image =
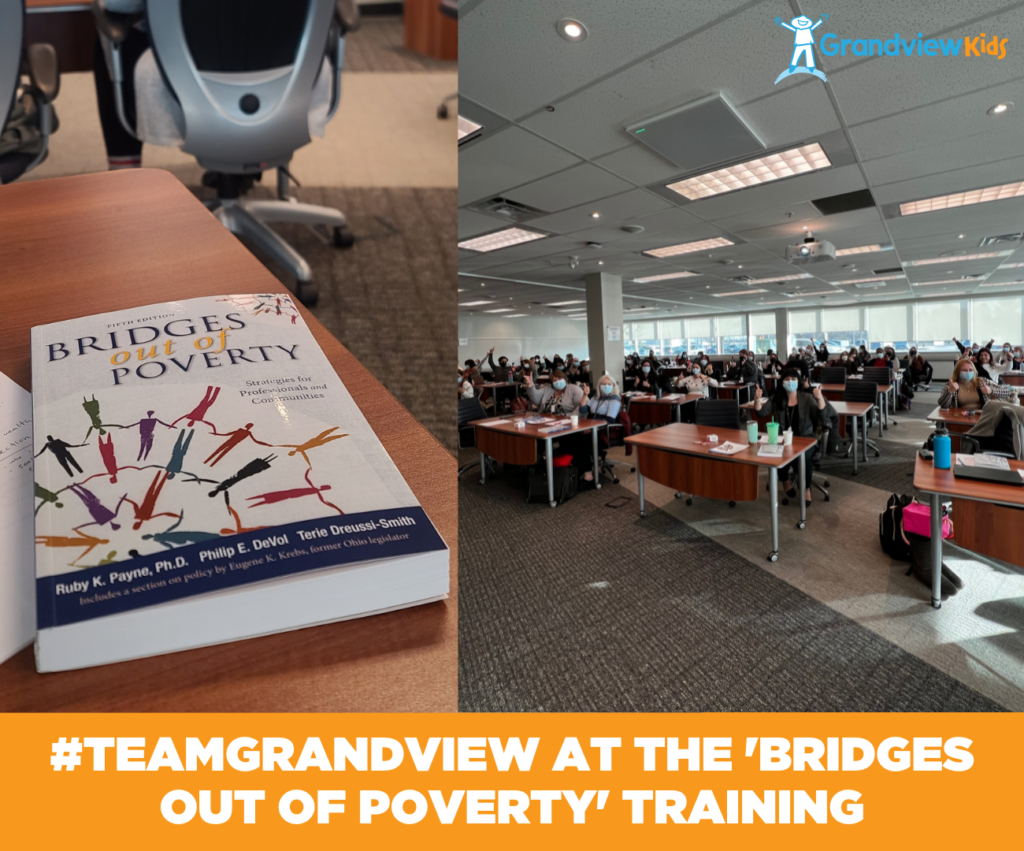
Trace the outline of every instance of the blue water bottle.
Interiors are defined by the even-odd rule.
[[[950,469],[951,465],[951,440],[944,426],[941,423],[939,428],[936,432],[933,438],[933,444],[934,466],[937,469]]]

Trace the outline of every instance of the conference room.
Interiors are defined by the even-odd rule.
[[[823,14],[782,2],[717,4],[590,1],[567,12],[542,2],[471,1],[460,9],[458,398],[461,520],[460,707],[472,711],[962,711],[1024,708],[1024,567],[1021,470],[1024,315],[1024,159],[1020,155],[1019,59],[969,55],[964,46],[981,31],[1014,37],[1021,16],[997,3],[919,7],[873,0]],[[884,50],[901,40],[921,39],[923,53]],[[845,55],[823,49],[849,38]]]
[[[443,361],[455,355],[457,5],[449,0],[0,0],[0,283],[6,315],[0,353],[0,711],[454,711],[456,704],[455,428],[446,399],[407,368],[417,360]],[[341,593],[314,593],[288,616],[285,592],[258,623],[233,623],[241,608],[194,618],[177,646],[158,637],[167,596],[145,612],[112,610],[120,591],[93,601],[94,623],[136,618],[114,648],[94,639],[68,642],[62,659],[26,645],[72,627],[32,602],[50,591],[69,600],[85,587],[145,578],[158,593],[185,587],[198,607],[251,587],[287,586],[287,576],[256,576],[268,547],[284,545],[294,586],[326,566],[299,561],[336,550],[282,526],[408,506],[429,538],[430,585],[387,600],[373,594],[344,612]],[[67,421],[13,443],[14,430],[42,429],[43,365],[52,361],[56,379],[75,381]],[[40,327],[81,321],[41,357]],[[196,573],[184,579],[159,575],[187,563]],[[336,521],[306,536],[349,534]],[[82,367],[106,360],[107,370],[84,376]],[[188,550],[222,537],[228,542],[199,553]],[[400,552],[373,563],[406,565]],[[60,581],[51,586],[44,567],[52,561]]]

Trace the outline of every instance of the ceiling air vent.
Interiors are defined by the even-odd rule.
[[[875,282],[870,282],[855,284],[854,287],[860,289],[879,288],[885,286],[885,282],[881,281]]]
[[[979,247],[994,245],[1000,243],[1019,242],[1024,240],[1024,233],[1014,233],[995,236],[985,237],[978,243]]]
[[[495,215],[516,222],[521,222],[546,214],[546,212],[512,200],[507,198],[495,197],[470,206],[469,209],[488,214]]]
[[[748,283],[754,279],[750,276],[746,275],[740,275],[742,276],[730,277],[728,280],[735,283]]]
[[[873,270],[873,273],[878,275],[887,274],[900,273],[904,271],[902,267],[896,266],[898,267],[879,269]]]
[[[875,202],[870,190],[865,189],[811,200],[812,204],[825,216],[867,208],[874,206]]]

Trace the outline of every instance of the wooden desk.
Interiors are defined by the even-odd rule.
[[[941,562],[942,558],[941,509],[942,494],[952,496],[955,540],[958,546],[1024,567],[1024,540],[1020,533],[1024,512],[1024,487],[955,478],[952,467],[957,461],[954,453],[950,470],[937,470],[931,461],[926,461],[918,454],[915,461],[914,487],[930,494],[931,514],[932,606],[941,608]],[[1009,466],[1015,470],[1024,469],[1024,461],[1009,460]]]
[[[674,424],[625,438],[625,442],[636,446],[638,453],[638,484],[641,518],[646,516],[644,505],[644,476],[677,491],[677,496],[685,493],[714,499],[736,501],[752,501],[758,498],[758,472],[761,467],[768,467],[772,547],[767,560],[774,562],[778,560],[778,469],[798,459],[800,475],[800,520],[796,528],[803,529],[806,524],[806,453],[814,449],[816,441],[806,438],[794,438],[791,446],[785,447],[781,458],[758,457],[758,446],[752,445],[735,455],[729,456],[710,452],[713,447],[699,444],[710,434],[718,434],[720,445],[728,441],[747,444],[746,430],[723,429],[685,424]]]
[[[387,614],[97,668],[38,675],[29,648],[0,667],[0,711],[455,711],[457,707],[457,614],[456,607],[457,517],[456,461],[307,310],[300,308],[313,334],[451,550],[451,599]],[[30,386],[29,329],[34,325],[166,301],[227,293],[286,292],[277,279],[168,172],[142,168],[0,186],[0,291],[4,292],[5,328],[0,337],[0,369],[28,390]]]
[[[661,425],[680,421],[680,413],[682,405],[704,398],[703,394],[695,393],[666,394],[660,398],[651,395],[627,397],[627,409],[632,425]]]
[[[883,427],[887,429],[888,395],[895,385],[877,385],[876,402],[882,415],[878,417],[878,436],[882,438],[882,431]],[[843,401],[847,384],[821,384],[822,394],[831,402]],[[851,379],[856,382],[862,379]]]
[[[1024,373],[1018,372],[1004,372],[1001,376],[1003,383],[1014,386],[1024,388]]]
[[[458,22],[443,15],[439,10],[439,0],[404,0],[404,45],[406,49],[421,53],[439,60],[456,60],[458,56]]]
[[[752,383],[740,382],[719,382],[717,388],[717,399],[730,399],[734,398],[739,399],[742,390],[749,389],[747,394],[752,394],[753,390],[748,388],[752,388],[756,385]]]
[[[514,399],[519,396],[519,388],[523,386],[522,384],[503,382],[486,382],[479,387],[490,390],[491,394],[494,399],[494,408],[495,414],[499,413],[500,396],[499,391],[511,391]]]
[[[963,416],[968,409],[960,408],[943,409],[937,406],[926,418],[930,422],[944,424],[951,437],[951,448],[955,452],[960,450],[960,435],[965,434],[977,423],[980,416],[980,409],[974,414],[970,416]]]
[[[591,431],[593,444],[593,469],[595,488],[600,489],[600,462],[598,450],[598,430],[608,424],[603,420],[579,419],[577,428],[568,428],[552,433],[545,433],[540,430],[551,426],[555,423],[533,425],[527,424],[520,428],[516,427],[515,422],[526,420],[526,415],[499,419],[491,418],[470,422],[475,428],[476,445],[480,453],[481,485],[486,484],[487,457],[502,463],[529,466],[537,462],[537,441],[544,441],[549,503],[552,508],[557,506],[554,495],[553,466],[553,441],[574,434]],[[548,414],[536,414],[531,416],[544,416],[556,421],[569,418]]]
[[[95,20],[90,10],[91,3],[80,0],[26,0],[24,44],[50,43],[57,51],[60,73],[93,71],[94,44],[97,38]],[[57,103],[59,109],[59,97]]]

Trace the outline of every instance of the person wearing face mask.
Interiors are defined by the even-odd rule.
[[[871,357],[868,353],[865,345],[861,344],[857,351],[858,366],[866,366],[871,359]]]
[[[592,398],[585,402],[586,416],[591,419],[601,419],[611,423],[617,421],[621,408],[621,397],[617,386],[611,376],[605,374],[600,377],[596,386],[597,394]]]
[[[875,368],[892,367],[892,362],[888,360],[884,350],[882,347],[877,347],[874,356],[865,366]]]
[[[586,403],[588,388],[584,385],[570,385],[564,372],[556,369],[551,375],[551,381],[549,385],[539,387],[535,386],[530,376],[526,377],[524,383],[529,401],[536,406],[539,412],[564,416],[578,415],[582,404]]]
[[[494,347],[491,347],[487,355],[487,361],[491,369],[492,380],[496,382],[509,382],[509,376],[512,371],[507,357],[501,355],[496,366],[493,357]]]
[[[998,385],[991,381],[980,376],[976,365],[966,357],[958,361],[950,379],[944,386],[939,398],[939,407],[944,409],[955,408],[963,408],[971,410],[977,410],[983,407],[989,399],[998,398],[1012,402],[1016,395],[1016,388],[1009,385]]]
[[[1006,342],[996,354],[995,359],[995,365],[1000,373],[1012,369],[1013,353],[1013,348],[1009,342]]]
[[[786,367],[774,393],[765,399],[760,388],[755,389],[754,408],[761,417],[773,417],[780,426],[780,431],[792,430],[794,437],[816,438],[817,427],[832,428],[832,416],[819,386],[808,392],[799,392],[800,374],[795,368]],[[793,498],[797,496],[795,479],[799,476],[798,462],[794,461],[779,470],[779,479],[788,497]],[[814,469],[814,460],[818,453],[817,448],[806,454],[806,482],[810,484]],[[811,503],[811,491],[808,486],[805,494],[806,502]]]
[[[774,376],[781,371],[782,364],[775,352],[771,349],[768,349],[763,366],[763,370],[765,374]]]
[[[694,363],[690,368],[689,374],[682,374],[677,377],[674,383],[674,388],[679,391],[689,393],[702,393],[705,397],[709,395],[708,387],[718,387],[718,382],[710,376],[703,373],[699,364]]]
[[[657,393],[659,389],[659,384],[657,372],[654,368],[650,359],[645,359],[641,365],[640,373],[635,385],[636,390],[647,393]]]
[[[979,351],[983,348],[991,349],[991,347],[994,342],[994,338],[990,339],[986,345],[982,346],[976,342],[972,343],[972,345],[968,347],[963,344],[955,337],[951,338],[960,352],[961,356],[966,357],[973,355],[977,355]]]
[[[921,355],[915,347],[911,347],[909,354],[908,372],[912,386],[916,389],[918,385],[923,384],[925,390],[928,390],[932,379],[933,372],[933,368],[929,362]]]
[[[1018,346],[1012,352],[1011,371],[1020,372],[1024,371],[1024,347]]]

